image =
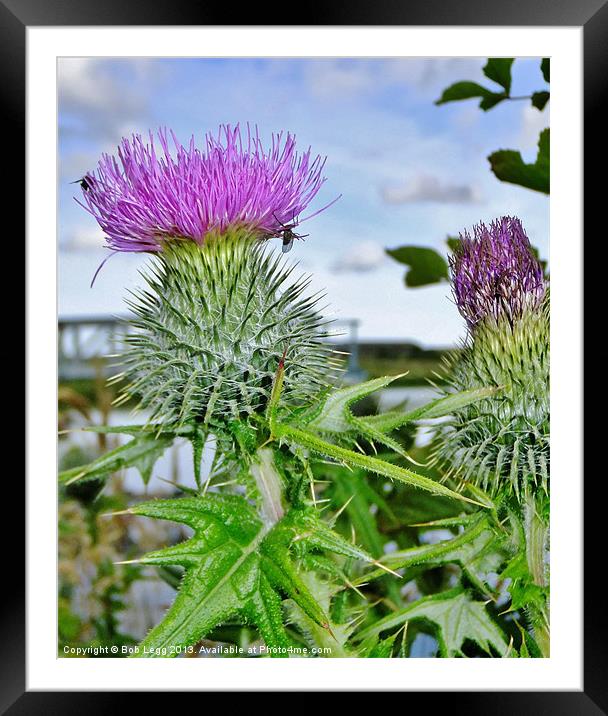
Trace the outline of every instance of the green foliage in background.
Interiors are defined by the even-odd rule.
[[[524,96],[512,96],[511,91],[511,74],[514,58],[489,58],[483,70],[485,76],[498,85],[500,89],[486,87],[474,82],[466,81],[457,82],[446,89],[435,104],[442,105],[453,102],[480,98],[479,108],[487,112],[506,101],[529,101],[537,110],[542,111],[550,99],[550,91],[540,90]],[[519,150],[499,149],[487,157],[491,170],[498,180],[550,195],[550,130],[546,127],[539,135],[537,156],[533,163],[525,163]],[[387,250],[387,254],[397,261],[409,267],[405,277],[405,285],[410,288],[427,286],[448,281],[448,264],[444,256],[432,248],[407,245]],[[546,83],[550,83],[550,59],[543,58],[540,65],[541,76]],[[452,251],[455,239],[448,236],[447,243]]]

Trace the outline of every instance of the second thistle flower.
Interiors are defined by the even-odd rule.
[[[520,499],[539,488],[548,490],[549,462],[549,292],[542,268],[533,251],[520,221],[516,218],[504,217],[487,226],[481,223],[473,229],[473,236],[466,232],[450,261],[452,284],[456,304],[468,327],[468,335],[462,349],[449,363],[448,378],[454,391],[485,387],[496,387],[496,395],[459,411],[450,422],[440,426],[437,444],[437,455],[448,471],[477,484],[495,494],[513,493]]]

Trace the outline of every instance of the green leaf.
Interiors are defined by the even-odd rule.
[[[467,640],[473,641],[487,653],[491,653],[491,646],[502,656],[507,653],[508,645],[501,630],[489,615],[483,602],[474,601],[465,589],[458,588],[423,598],[411,605],[380,620],[355,636],[358,641],[399,627],[407,621],[422,619],[433,622],[437,627],[441,656],[446,657],[464,656],[462,649]]]
[[[343,433],[354,430],[353,416],[349,408],[355,402],[387,386],[401,376],[387,376],[374,379],[353,385],[333,390],[323,396],[322,401],[309,416],[304,418],[309,429],[325,433]]]
[[[490,79],[503,87],[507,95],[510,95],[511,85],[511,70],[514,59],[512,58],[489,58],[483,69],[484,74]]]
[[[287,649],[291,642],[284,628],[281,603],[283,595],[289,597],[310,620],[327,630],[329,623],[328,616],[308,589],[291,556],[292,547],[297,544],[301,549],[330,551],[371,562],[371,556],[333,532],[317,518],[313,510],[293,509],[279,522],[270,529],[263,524],[254,510],[242,496],[211,494],[205,496],[148,502],[130,509],[133,514],[183,523],[194,529],[194,534],[189,540],[146,555],[139,561],[144,564],[182,566],[185,573],[175,600],[162,621],[144,639],[136,656],[153,657],[172,657],[171,648],[188,646],[196,643],[214,628],[234,617],[255,625],[269,648]],[[271,655],[289,656],[285,652]]]
[[[119,470],[131,467],[138,469],[145,483],[148,482],[155,462],[174,441],[174,434],[162,434],[158,436],[142,433],[126,444],[107,453],[87,465],[74,468],[59,473],[59,481],[68,485],[80,480],[106,478],[111,474]]]
[[[200,489],[202,485],[201,474],[201,465],[204,447],[207,435],[207,434],[200,425],[197,425],[193,432],[191,439],[193,454],[193,467],[196,486]]]
[[[325,457],[332,458],[347,465],[360,468],[367,471],[397,480],[432,493],[449,497],[482,506],[479,502],[470,499],[448,488],[443,484],[409,470],[370,456],[356,452],[328,442],[305,430],[284,424],[275,424],[273,430],[275,437],[284,438],[288,441],[308,449]]]
[[[408,287],[418,287],[432,284],[448,280],[448,264],[444,257],[433,249],[427,247],[403,246],[395,249],[387,249],[386,253],[397,261],[410,267],[405,277],[405,282]]]
[[[447,416],[471,404],[489,397],[497,392],[497,388],[479,388],[448,395],[430,402],[427,404],[408,412],[395,410],[373,416],[368,416],[358,419],[358,422],[369,426],[383,433],[392,431],[411,422],[424,419],[430,419]]]
[[[521,635],[521,643],[518,656],[521,658],[542,658],[543,656],[542,652],[531,634],[524,629],[517,621],[514,622],[520,631]]]
[[[407,452],[398,442],[377,429],[370,421],[353,415],[350,409],[351,404],[376,391],[388,385],[401,376],[383,377],[328,392],[323,397],[318,405],[306,415],[300,417],[308,429],[325,434],[348,435],[354,440],[358,437],[364,437],[371,442],[377,442],[384,445],[395,452],[409,459]]]
[[[539,137],[538,152],[535,163],[531,164],[524,163],[520,152],[512,150],[499,150],[488,157],[492,170],[499,180],[520,185],[527,188],[547,194],[550,194],[550,154],[549,150],[550,144],[549,128],[542,131]]]
[[[179,427],[174,426],[168,427],[161,424],[150,423],[146,424],[137,424],[122,426],[102,425],[104,426],[89,426],[82,428],[82,431],[106,434],[126,434],[134,436],[150,436],[163,435],[167,436],[171,435],[175,437],[179,436],[186,437],[190,436],[195,428],[190,425],[186,425]]]
[[[541,62],[541,70],[544,80],[548,83],[550,83],[550,58],[543,58]]]
[[[395,634],[383,640],[376,640],[369,645],[367,653],[364,655],[368,658],[391,658],[392,655],[397,634]]]
[[[435,102],[436,105],[441,105],[450,102],[479,97],[482,98],[479,105],[482,110],[486,111],[508,97],[507,92],[496,93],[474,82],[466,81],[462,81],[456,83],[445,89],[440,99]]]
[[[541,111],[543,110],[550,98],[550,93],[547,91],[539,91],[533,93],[531,98],[531,102],[534,107]]]
[[[309,618],[293,600],[287,600],[286,605],[290,622],[296,624],[307,642],[310,648],[315,650],[324,649],[320,654],[326,658],[347,658],[355,656],[346,646],[348,639],[354,628],[353,622],[337,623],[331,621],[328,628],[324,628]],[[329,613],[335,585],[330,581],[326,582],[313,573],[303,574],[303,579],[311,593],[322,607],[326,613]]]
[[[423,565],[436,566],[451,563],[459,564],[475,587],[485,594],[492,594],[490,590],[483,580],[484,575],[498,569],[505,558],[504,537],[491,527],[487,517],[478,515],[472,518],[472,524],[461,534],[453,538],[435,544],[423,545],[391,553],[383,558],[382,563],[394,570],[416,567]],[[375,570],[359,580],[367,582],[383,576],[382,570]],[[441,526],[438,524],[429,525],[430,528]]]
[[[357,539],[376,560],[384,557],[384,548],[387,538],[380,533],[377,526],[375,516],[370,512],[370,507],[374,505],[387,516],[393,525],[397,524],[394,513],[384,499],[374,491],[360,471],[347,472],[336,468],[331,474],[331,481],[334,503],[339,506],[346,505],[345,513],[357,536]],[[381,570],[384,574],[387,593],[394,603],[400,604],[401,600],[399,580]]]
[[[458,251],[461,245],[461,240],[459,237],[447,236],[446,243],[451,253],[455,253]]]
[[[529,571],[525,553],[520,553],[512,559],[501,574],[501,578],[511,580],[508,590],[511,597],[510,611],[515,611],[524,608],[536,607],[541,610],[545,608],[548,594],[548,589],[540,586],[534,583]]]

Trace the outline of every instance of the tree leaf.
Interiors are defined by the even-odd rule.
[[[405,275],[405,282],[408,287],[418,287],[432,284],[448,280],[448,264],[444,257],[433,249],[427,247],[403,246],[395,249],[387,249],[386,253],[399,262],[407,265],[411,268]]]
[[[496,93],[474,82],[468,81],[462,81],[456,83],[445,89],[440,99],[435,102],[436,105],[441,105],[450,102],[457,101],[479,97],[481,98],[479,106],[482,110],[487,111],[503,100],[508,98],[507,92]]]
[[[459,249],[461,245],[461,241],[459,237],[448,236],[446,240],[446,245],[447,243],[448,248],[452,253],[456,253]]]
[[[547,91],[539,91],[533,93],[531,98],[531,102],[534,107],[541,111],[543,110],[550,98],[550,93]]]
[[[499,180],[520,185],[527,188],[547,194],[550,194],[550,171],[549,162],[550,156],[549,149],[550,141],[549,128],[540,132],[537,157],[534,164],[525,164],[520,152],[512,150],[499,150],[488,157],[492,170]]]
[[[550,83],[550,58],[543,58],[541,62],[541,70],[544,80],[548,83]]]
[[[483,602],[474,601],[466,590],[459,588],[422,598],[411,605],[382,619],[356,635],[356,640],[362,640],[400,626],[406,622],[421,619],[433,622],[437,627],[441,656],[446,657],[464,656],[462,649],[467,640],[473,641],[489,655],[492,647],[502,656],[507,653],[508,646],[503,633],[489,615]]]
[[[489,58],[483,69],[484,74],[490,79],[503,87],[507,95],[510,95],[511,85],[511,70],[514,59],[512,58]]]
[[[296,543],[303,549],[332,551],[350,557],[372,561],[370,556],[335,533],[319,520],[313,510],[293,509],[279,522],[269,529],[262,522],[244,497],[209,493],[205,496],[148,502],[131,508],[131,513],[186,524],[195,531],[189,540],[146,555],[139,561],[144,564],[182,566],[185,573],[175,600],[160,624],[155,627],[142,642],[136,656],[153,657],[170,657],[178,655],[171,648],[188,646],[196,643],[215,627],[234,617],[255,624],[268,648],[285,649],[292,645],[283,625],[282,596],[287,596],[315,623],[327,630],[329,623],[328,616],[308,589],[291,556],[291,550]],[[274,656],[288,656],[288,653],[270,653]]]
[[[486,97],[480,101],[479,108],[483,110],[483,111],[487,111],[506,99],[508,99],[507,93],[492,93],[487,97]]]

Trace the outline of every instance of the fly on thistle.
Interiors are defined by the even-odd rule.
[[[310,234],[301,235],[292,230],[298,226],[298,222],[293,217],[291,223],[287,225],[283,223],[273,214],[274,217],[280,226],[281,228],[274,235],[282,239],[282,253],[288,253],[293,248],[294,239],[301,239],[306,238]]]
[[[89,191],[91,188],[90,178],[86,175],[81,178],[77,180],[70,182],[70,184],[79,184],[83,192]]]

